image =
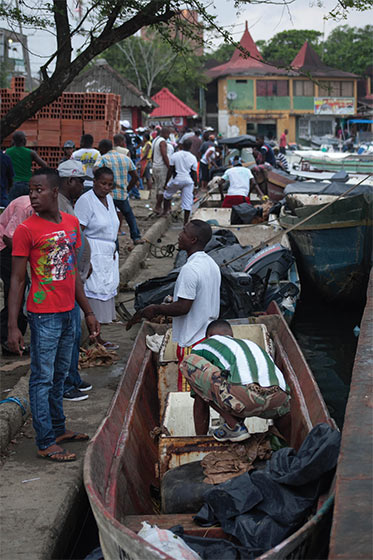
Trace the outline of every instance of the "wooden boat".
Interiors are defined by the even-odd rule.
[[[351,301],[358,301],[364,298],[370,269],[372,262],[372,209],[373,195],[371,191],[355,196],[343,197],[338,200],[336,195],[300,194],[287,195],[288,204],[293,209],[289,212],[283,210],[280,216],[280,223],[285,228],[297,225],[300,221],[309,216],[319,208],[334,200],[333,204],[308,221],[289,233],[290,242],[297,260],[302,281],[308,282],[330,301],[341,299]]]
[[[284,197],[284,190],[288,184],[295,182],[295,177],[293,177],[284,173],[279,173],[274,170],[268,172],[267,185],[267,194],[269,199],[275,202],[282,200]]]
[[[284,247],[291,250],[290,242],[288,236],[282,232],[282,228],[277,220],[274,216],[270,215],[269,221],[257,224],[230,225],[232,209],[228,208],[209,208],[201,207],[193,214],[193,218],[209,222],[214,232],[222,228],[231,231],[236,237],[242,246],[252,245],[254,247],[264,244],[263,246],[271,246],[278,242]],[[282,279],[276,282],[278,289],[290,283],[296,286],[296,290],[292,294],[286,293],[282,301],[278,300],[281,310],[289,324],[293,318],[297,301],[300,296],[301,286],[296,262],[294,261],[287,271]],[[248,260],[253,257],[255,253],[248,255]],[[273,238],[277,235],[280,235],[275,239]]]
[[[301,158],[300,166],[302,170],[307,171],[317,170],[337,172],[342,169],[350,173],[373,173],[373,156],[371,153],[363,154],[352,154],[340,152],[323,152],[315,150],[317,151],[295,151],[295,154]]]
[[[168,337],[159,358],[146,347],[146,336],[156,333],[165,334],[168,326],[144,323],[140,330],[119,385],[107,414],[88,447],[84,465],[84,481],[88,496],[98,527],[101,545],[105,559],[128,558],[132,560],[171,559],[168,555],[149,544],[137,535],[143,520],[162,528],[169,528],[177,524],[183,525],[186,533],[203,536],[207,530],[194,524],[191,514],[159,514],[155,512],[151,489],[160,486],[160,478],[169,468],[200,459],[211,450],[226,449],[229,444],[216,442],[211,436],[193,436],[192,421],[183,422],[187,431],[178,435],[171,427],[169,436],[161,432],[158,442],[153,438],[154,428],[163,426],[166,421],[170,395],[175,395],[177,378],[177,367],[175,350]],[[267,314],[260,317],[232,321],[235,334],[257,340],[264,348],[269,336],[274,344],[276,361],[283,372],[292,392],[292,431],[290,444],[297,449],[314,425],[323,421],[335,427],[311,372],[305,361],[298,345],[275,304],[271,304]],[[302,558],[311,545],[316,528],[320,527],[330,512],[332,501],[331,496],[323,507],[296,532],[273,549],[262,555],[260,559],[289,558]],[[220,527],[209,528],[209,537],[225,537]],[[183,414],[178,406],[176,417],[176,425]],[[183,395],[190,399],[189,394],[177,393]]]

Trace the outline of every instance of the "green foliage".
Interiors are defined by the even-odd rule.
[[[321,32],[313,30],[287,30],[276,34],[267,42],[261,41],[261,54],[266,61],[283,65],[290,65],[304,43],[306,41],[321,55],[322,48],[320,42]]]
[[[174,48],[161,36],[157,33],[152,33],[148,40],[144,40],[139,37],[132,37],[106,50],[102,55],[112,67],[116,69],[119,73],[136,84],[139,89],[151,96],[164,87],[168,87],[170,91],[186,103],[197,110],[198,88],[206,82],[202,66],[202,57],[197,56],[185,45],[178,45],[179,52],[175,53]]]
[[[215,60],[221,63],[228,62],[232,56],[235,49],[234,45],[227,43],[222,43],[217,49],[205,55],[205,61],[211,60]]]
[[[323,61],[329,66],[360,75],[363,75],[368,66],[372,64],[373,56],[373,25],[367,25],[361,28],[349,27],[347,24],[334,29],[330,34],[324,44],[324,52]]]

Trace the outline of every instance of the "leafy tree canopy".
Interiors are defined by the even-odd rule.
[[[289,65],[295,57],[306,40],[321,56],[322,48],[320,41],[322,33],[318,31],[306,29],[307,30],[297,30],[293,29],[280,32],[275,35],[267,42],[261,42],[261,54],[266,61],[283,65]]]
[[[206,80],[202,66],[202,57],[195,56],[193,50],[186,44],[179,44],[179,53],[157,32],[153,32],[148,40],[140,37],[131,37],[113,46],[106,51],[102,55],[112,67],[136,84],[138,88],[149,96],[153,95],[163,87],[167,87],[177,96],[189,105],[194,106],[198,87],[204,84]],[[196,111],[199,107],[193,107]]]
[[[373,56],[373,25],[367,25],[361,28],[351,27],[344,25],[336,28],[330,33],[323,46],[324,55],[322,60],[329,66],[361,75],[363,75],[369,65],[372,64]]]
[[[180,47],[172,36],[176,26],[182,28],[184,36],[200,36],[200,27],[183,20],[182,15],[186,8],[197,12],[206,29],[213,30],[215,37],[220,34],[225,44],[235,44],[230,34],[218,25],[203,0],[125,0],[76,0],[77,11],[72,9],[68,0],[51,0],[44,2],[32,0],[15,3],[10,0],[3,0],[0,4],[0,15],[11,29],[17,28],[21,22],[26,29],[46,29],[56,37],[56,48],[47,61],[41,68],[42,81],[39,86],[10,110],[0,123],[0,139],[7,136],[45,105],[50,103],[59,96],[73,79],[95,58],[112,46],[134,35],[143,27],[155,26],[164,39],[180,53]],[[335,0],[335,6],[329,13],[330,18],[345,18],[350,9],[367,10],[373,6],[373,0]],[[275,0],[236,0],[236,8],[243,4],[273,4]],[[84,36],[85,42],[77,54],[73,49],[72,40],[77,35]],[[277,0],[286,6],[300,0]],[[178,57],[175,66],[180,62],[182,57]],[[324,0],[317,0],[321,6]],[[176,71],[170,78],[175,79]],[[167,24],[173,19],[172,25]],[[186,74],[192,79],[192,75]]]

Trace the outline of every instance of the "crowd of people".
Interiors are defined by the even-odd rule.
[[[184,228],[179,237],[179,248],[187,251],[188,259],[177,280],[172,303],[150,306],[137,313],[131,323],[163,314],[173,317],[173,336],[178,345],[179,381],[185,376],[196,391],[194,414],[196,433],[206,433],[206,401],[216,400],[211,391],[219,390],[206,385],[203,391],[191,372],[197,370],[183,359],[207,336],[232,336],[225,325],[216,325],[211,334],[205,330],[219,317],[220,299],[220,268],[203,250],[212,234],[210,225],[200,220],[190,220],[195,187],[206,191],[212,169],[222,166],[221,153],[213,131],[186,130],[179,138],[167,127],[133,130],[127,121],[122,121],[122,130],[111,139],[100,139],[96,150],[92,135],[83,134],[78,150],[72,140],[64,142],[62,158],[57,169],[51,169],[34,151],[27,148],[25,134],[17,131],[13,136],[13,146],[1,155],[1,165],[6,171],[5,209],[0,218],[1,277],[4,284],[4,307],[1,313],[1,342],[3,354],[31,354],[30,401],[39,457],[58,462],[74,461],[77,457],[62,446],[68,441],[87,441],[88,435],[66,429],[62,400],[76,401],[85,400],[92,385],[81,379],[78,368],[82,316],[84,316],[92,342],[99,343],[109,350],[116,350],[119,346],[102,338],[101,325],[112,322],[116,318],[115,299],[119,283],[119,260],[117,240],[123,218],[127,221],[134,246],[143,242],[128,198],[137,196],[140,188],[155,192],[155,212],[166,216],[171,210],[171,199],[176,192],[181,191],[181,206],[184,212]],[[250,203],[250,190],[256,185],[250,170],[242,166],[238,155],[221,178],[230,185],[222,206],[229,207],[243,201]],[[213,435],[220,441],[239,441],[248,437],[243,424],[244,417],[251,414],[250,402],[254,399],[248,394],[242,414],[226,411],[226,403],[214,403],[223,410],[226,423]],[[263,411],[275,417],[287,414],[288,395],[280,373],[276,370],[271,379],[282,392],[268,391],[268,402],[274,400],[275,406],[264,406]],[[269,163],[274,159],[273,150],[258,138],[257,157]],[[31,345],[27,348],[23,339],[28,323],[31,331]],[[236,379],[251,379],[255,385],[258,381],[248,374]],[[217,383],[216,371],[208,383]],[[32,172],[33,162],[40,168]],[[219,344],[231,344],[219,339]]]

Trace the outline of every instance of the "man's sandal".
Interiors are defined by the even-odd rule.
[[[70,442],[82,442],[87,441],[89,440],[89,436],[87,434],[76,432],[69,431],[64,434],[56,438],[56,442],[57,444],[61,443]]]
[[[76,460],[77,458],[75,453],[71,453],[69,452],[65,449],[61,448],[60,450],[50,452],[46,454],[44,454],[39,451],[37,452],[37,456],[42,459],[48,460],[54,462],[71,462]]]

